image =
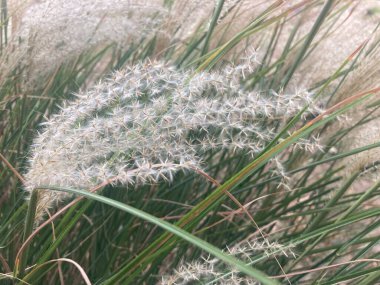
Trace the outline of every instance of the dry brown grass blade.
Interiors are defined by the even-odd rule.
[[[0,153],[0,158],[8,167],[15,176],[16,176],[24,185],[26,181],[25,180],[22,175],[18,172],[6,158]]]

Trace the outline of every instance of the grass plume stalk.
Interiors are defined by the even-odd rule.
[[[178,170],[190,170],[202,168],[202,155],[211,150],[226,149],[233,151],[245,150],[252,155],[262,151],[266,143],[276,135],[275,126],[296,114],[307,105],[312,104],[312,95],[304,90],[291,94],[264,93],[253,91],[245,91],[238,80],[243,72],[240,68],[235,74],[230,67],[218,73],[203,72],[192,76],[192,71],[183,71],[159,62],[147,62],[131,66],[117,72],[110,78],[88,91],[77,94],[77,99],[62,106],[61,111],[43,124],[43,129],[34,141],[31,151],[30,165],[25,177],[27,181],[26,189],[30,192],[40,185],[65,186],[89,188],[108,180],[125,185],[136,184],[155,183],[162,179],[170,181]],[[37,220],[41,219],[44,211],[63,199],[65,195],[44,190],[41,194],[37,208]],[[316,113],[320,111],[316,106],[309,109]]]

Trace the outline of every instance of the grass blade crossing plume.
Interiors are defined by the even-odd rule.
[[[0,0],[0,266],[1,278],[18,280],[20,284],[80,284],[84,282],[96,284],[260,284],[373,284],[379,277],[379,195],[380,113],[379,88],[380,3],[370,0],[296,0],[292,1],[210,0],[143,0]],[[81,196],[60,208],[72,195]]]
[[[181,71],[159,62],[138,64],[117,72],[111,77],[90,90],[76,95],[77,99],[61,107],[61,111],[43,124],[44,128],[34,142],[28,171],[26,176],[28,192],[37,189],[39,185],[66,186],[87,188],[109,180],[114,184],[126,184],[156,182],[160,179],[172,180],[175,171],[202,168],[202,155],[212,149],[245,150],[252,154],[258,153],[276,135],[273,131],[275,124],[293,116],[313,100],[307,91],[291,94],[266,94],[244,91],[239,82],[239,74],[246,68],[251,68],[249,63],[243,63],[235,74],[228,68],[219,73],[200,73],[191,77],[192,71]],[[62,194],[45,190],[40,193],[37,217],[41,218],[44,209],[48,209],[56,202],[63,198]]]

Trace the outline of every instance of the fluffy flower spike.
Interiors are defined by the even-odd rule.
[[[189,170],[201,167],[201,157],[207,151],[215,149],[245,150],[249,153],[254,154],[261,151],[267,141],[272,139],[275,134],[272,130],[279,122],[292,116],[312,101],[308,92],[299,92],[295,94],[266,94],[244,91],[239,84],[239,79],[236,74],[224,73],[202,73],[192,76],[193,71],[182,71],[159,62],[138,64],[117,72],[109,79],[100,83],[92,89],[77,95],[77,99],[61,107],[61,111],[44,123],[44,129],[35,140],[31,150],[30,166],[26,176],[28,182],[27,190],[31,191],[39,186],[63,186],[89,188],[108,180],[125,185],[136,183],[153,183],[162,179],[171,180],[177,170]],[[44,190],[40,196],[37,217],[41,218],[45,209],[52,207],[55,201],[63,199],[65,194]]]

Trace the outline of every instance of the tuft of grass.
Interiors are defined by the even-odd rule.
[[[368,6],[368,18],[362,17],[362,3],[351,1],[299,1],[288,4],[282,1],[254,4],[244,1],[197,2],[191,5],[195,10],[172,13],[185,6],[184,1],[165,1],[162,11],[167,11],[167,22],[149,34],[133,31],[136,36],[124,46],[112,43],[85,45],[86,49],[61,61],[51,70],[44,70],[42,78],[33,88],[25,85],[28,67],[23,60],[10,62],[9,57],[14,41],[12,32],[12,11],[8,2],[2,0],[0,18],[0,281],[5,284],[161,284],[225,284],[226,280],[240,284],[372,284],[378,280],[380,255],[377,246],[379,240],[380,212],[377,199],[380,193],[376,158],[366,154],[377,153],[380,143],[377,139],[357,138],[378,122],[379,87],[375,79],[379,71],[375,63],[379,45],[376,23],[372,34],[357,35],[355,18],[372,23],[376,16],[376,7]],[[31,166],[28,161],[33,152],[32,142],[43,130],[42,123],[68,108],[80,107],[73,94],[90,94],[87,90],[96,90],[96,82],[134,68],[143,62],[153,70],[155,60],[166,63],[183,81],[182,87],[164,88],[165,104],[172,103],[173,94],[193,80],[202,80],[202,75],[214,74],[223,88],[206,88],[196,91],[203,103],[213,100],[220,105],[213,110],[216,115],[219,107],[234,105],[231,98],[248,98],[249,94],[260,94],[273,106],[270,117],[259,113],[254,117],[256,125],[272,134],[254,154],[244,149],[234,153],[230,148],[206,148],[202,150],[202,167],[190,172],[172,172],[170,181],[157,180],[135,185],[115,184],[106,179],[95,179],[84,188],[74,184],[76,177],[69,177],[67,185],[56,185],[51,177],[56,169],[49,169],[34,187],[34,193],[27,201],[25,188],[30,182],[27,173]],[[330,64],[316,60],[321,53],[336,56],[335,45],[329,47],[325,42],[337,36],[340,28],[350,28],[353,22],[351,39],[361,38],[352,44],[347,42],[342,61],[330,67],[331,73],[308,74],[312,64],[319,66]],[[213,125],[204,130],[203,137],[241,140],[243,135],[235,132],[243,121],[250,127],[254,123],[241,114],[241,118],[224,116],[225,127],[222,131]],[[286,116],[278,110],[282,108],[277,99],[296,92],[297,88],[308,91],[300,94],[313,98]],[[37,191],[60,194],[64,201],[53,201],[46,217],[36,223],[35,210],[39,198]],[[104,115],[105,120],[112,121],[112,110],[123,103],[119,102],[106,110],[93,112],[74,128],[84,129],[87,123]],[[83,157],[74,151],[65,155],[78,165],[84,165]],[[195,142],[195,130],[192,126],[184,139],[186,147]],[[97,164],[105,143],[96,146],[93,157]],[[141,98],[146,104],[153,97],[148,85]],[[135,135],[145,135],[148,143],[150,133],[143,127]],[[190,113],[193,117],[201,111],[210,119],[200,105]],[[169,40],[162,41],[166,29],[170,30]],[[67,171],[69,176],[78,170],[69,165]],[[233,97],[222,97],[232,89],[236,90]],[[244,133],[253,142],[259,140],[255,135]],[[156,145],[165,146],[170,138],[166,137]],[[346,114],[355,120],[341,123]],[[196,17],[198,9],[209,15]],[[148,17],[145,8],[141,5],[142,17]],[[240,73],[239,78],[231,80],[230,74]],[[110,158],[123,162],[118,153]],[[100,138],[105,141],[111,137],[104,133]],[[156,133],[162,130],[163,124],[157,124]],[[71,138],[82,140],[81,135],[75,134]],[[132,86],[129,77],[124,87]],[[304,83],[301,75],[310,75]],[[294,254],[284,254],[289,247]],[[238,105],[241,111],[248,106]],[[267,108],[263,100],[261,109]],[[255,57],[249,54],[254,49]]]

